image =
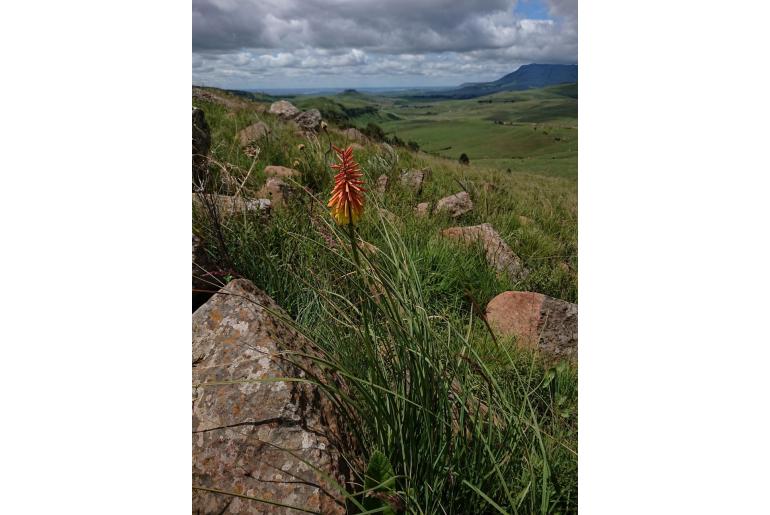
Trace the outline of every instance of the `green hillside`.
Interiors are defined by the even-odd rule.
[[[316,107],[329,119],[344,125],[363,128],[370,123],[378,124],[388,135],[395,135],[405,141],[414,141],[426,152],[456,160],[463,153],[468,155],[472,163],[504,170],[576,178],[578,137],[577,120],[577,84],[568,84],[524,91],[507,92],[466,100],[452,100],[375,96],[349,93],[326,97],[297,97],[296,104],[303,108]]]
[[[211,130],[210,192],[259,199],[267,165],[291,166],[301,174],[290,182],[295,196],[267,218],[249,211],[218,217],[194,204],[193,232],[201,238],[222,282],[244,276],[270,295],[291,315],[292,323],[316,345],[313,351],[326,372],[344,377],[348,387],[329,392],[341,406],[362,447],[363,456],[348,456],[361,485],[372,483],[363,477],[375,456],[393,469],[383,498],[347,490],[349,513],[397,507],[399,513],[575,513],[577,509],[577,363],[554,361],[519,345],[514,338],[494,338],[482,314],[488,302],[503,291],[533,291],[575,303],[578,299],[576,102],[567,87],[495,95],[479,100],[429,102],[349,93],[322,97],[297,97],[290,100],[302,109],[317,107],[340,116],[317,135],[308,136],[268,113],[269,104],[207,88],[208,95],[193,97],[193,105],[203,110]],[[332,222],[326,205],[333,182],[331,145],[344,146],[349,143],[339,128],[352,125],[363,128],[372,122],[405,140],[415,139],[427,152],[370,140],[355,145],[353,155],[365,177],[365,213],[353,232]],[[493,270],[481,245],[459,246],[440,235],[446,228],[490,223],[531,273],[520,281]],[[473,201],[473,210],[454,219],[445,214],[416,217],[417,203],[432,202],[465,190]],[[271,131],[245,150],[238,141],[239,130],[262,121]],[[420,193],[400,183],[403,170],[430,171]],[[390,180],[385,193],[376,192],[377,179],[384,175]],[[456,157],[461,151],[470,155],[470,165],[460,165]]]

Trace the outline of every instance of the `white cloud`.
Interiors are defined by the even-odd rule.
[[[411,85],[434,83],[455,84],[460,82],[493,79],[528,62],[568,63],[577,61],[577,0],[542,0],[553,18],[548,20],[523,20],[514,14],[515,0],[481,0],[474,2],[442,0],[193,0],[193,82],[228,87],[292,86],[297,78],[304,78],[302,85],[319,85],[336,77],[337,85],[356,85],[366,81],[379,81],[385,85],[399,81]]]

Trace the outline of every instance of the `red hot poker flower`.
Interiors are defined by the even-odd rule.
[[[328,206],[335,221],[341,225],[356,224],[360,218],[364,207],[364,203],[362,174],[352,155],[352,146],[342,150],[334,146],[339,163],[331,165],[331,168],[338,171],[334,178],[335,183]]]

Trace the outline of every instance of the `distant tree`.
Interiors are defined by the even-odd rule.
[[[390,144],[397,146],[405,146],[405,142],[400,138],[396,135],[394,135],[389,139]]]
[[[419,151],[419,144],[416,142],[411,140],[409,141],[408,141],[407,145],[409,149],[415,152]]]
[[[469,159],[467,155],[468,154],[462,153],[459,158],[459,163],[465,165],[469,165]]]

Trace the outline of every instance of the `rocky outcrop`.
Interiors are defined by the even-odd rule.
[[[211,141],[210,129],[206,121],[204,112],[200,108],[192,107],[192,175],[193,191],[198,191],[203,189],[208,179],[208,157]]]
[[[269,113],[273,114],[285,120],[292,119],[300,113],[299,109],[289,102],[285,100],[282,100],[272,103],[269,109]]]
[[[269,135],[270,131],[269,127],[263,122],[257,122],[238,132],[238,139],[241,146],[244,147],[254,142],[256,142]]]
[[[467,245],[481,243],[487,263],[499,273],[505,274],[514,282],[524,279],[529,273],[520,259],[494,229],[489,223],[474,226],[449,228],[442,231],[442,236]]]
[[[302,174],[300,172],[294,169],[286,167],[274,165],[270,165],[265,167],[264,172],[268,177],[291,178],[295,178],[300,176]]]
[[[294,122],[298,125],[300,129],[306,132],[316,132],[320,126],[322,119],[320,111],[317,109],[310,109],[299,114],[294,118]]]
[[[497,337],[515,337],[517,344],[525,348],[538,349],[552,358],[577,360],[578,336],[578,305],[572,303],[546,296],[539,293],[529,292],[507,291],[498,295],[489,302],[486,309],[486,318]]]
[[[295,190],[290,185],[286,183],[278,177],[270,177],[262,188],[257,193],[258,197],[266,198],[270,200],[273,208],[282,208],[295,194]]]
[[[403,172],[400,177],[401,184],[411,189],[414,193],[418,195],[422,192],[423,184],[428,174],[428,172],[424,170],[414,170]]]
[[[236,196],[213,194],[193,194],[192,198],[194,207],[202,209],[206,209],[205,202],[212,202],[220,215],[226,216],[230,216],[241,213],[257,213],[264,216],[267,216],[271,213],[272,203],[268,198],[246,199],[240,196]]]
[[[218,514],[294,514],[300,512],[287,506],[318,513],[345,514],[343,498],[328,478],[347,486],[350,479],[347,464],[341,453],[349,455],[353,446],[342,419],[318,386],[304,382],[272,380],[276,378],[306,378],[303,369],[315,372],[313,362],[290,353],[311,351],[310,343],[290,327],[282,310],[272,299],[243,278],[231,282],[193,314],[192,361],[192,459],[193,513]],[[233,493],[267,502],[218,493],[210,490]]]
[[[383,174],[378,177],[376,184],[375,191],[380,194],[384,194],[387,188],[389,181],[389,177],[385,174]]]
[[[464,191],[439,199],[436,205],[435,212],[438,213],[445,212],[451,217],[455,218],[473,210],[473,204],[468,193]]]
[[[414,210],[415,216],[419,218],[428,217],[431,212],[431,206],[429,202],[422,202],[417,205]]]

